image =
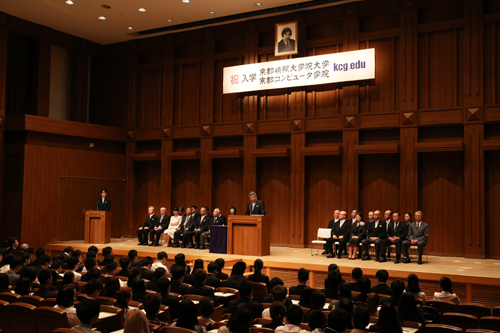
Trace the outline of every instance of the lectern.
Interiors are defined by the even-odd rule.
[[[98,244],[103,244],[110,243],[111,228],[110,213],[109,211],[102,211],[88,210],[85,214],[85,233],[84,237],[85,243]]]
[[[233,254],[246,255],[261,256],[270,255],[270,218],[264,216],[228,215],[227,240],[227,254]]]

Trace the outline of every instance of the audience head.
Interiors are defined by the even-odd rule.
[[[171,266],[171,270],[170,270],[172,275],[172,279],[176,281],[181,281],[185,274],[185,269],[182,267],[176,264],[175,264]]]
[[[140,302],[144,301],[144,300],[146,293],[146,289],[144,280],[141,278],[137,278],[133,280],[131,287],[132,288],[133,300],[140,301]]]
[[[170,288],[170,280],[165,276],[164,276],[159,279],[158,280],[157,285],[161,294],[165,294],[169,292]]]
[[[68,268],[70,270],[76,270],[79,266],[79,261],[77,257],[70,257],[67,262]]]
[[[105,267],[106,267],[106,274],[111,275],[112,275],[116,274],[117,266],[118,266],[116,262],[112,261],[110,262],[108,262]]]
[[[8,237],[7,243],[7,247],[10,248],[17,248],[17,247],[19,244],[16,238],[14,237],[10,237],[9,239]]]
[[[337,264],[332,263],[332,265],[331,263],[328,267],[328,272],[335,271],[339,271],[340,274],[339,268]]]
[[[286,319],[288,323],[294,325],[298,326],[301,324],[303,317],[303,312],[302,308],[298,305],[291,304],[287,309],[286,312]]]
[[[89,270],[88,269],[87,276],[87,281],[90,281],[96,279],[100,279],[101,277],[101,272],[98,268],[94,267]]]
[[[26,266],[22,272],[21,277],[25,277],[29,278],[31,282],[34,282],[36,280],[37,276],[37,271],[35,267],[31,266]]]
[[[242,261],[236,262],[233,266],[231,275],[243,275],[246,269],[246,263]]]
[[[168,254],[164,251],[162,251],[157,254],[157,259],[160,261],[167,260],[168,258]]]
[[[311,308],[311,297],[314,291],[314,289],[310,288],[304,288],[301,292],[300,298],[298,303],[301,307],[310,308]]]
[[[344,310],[348,313],[349,317],[351,316],[353,309],[353,304],[351,300],[347,298],[340,298],[339,301],[338,305],[339,309],[343,309]]]
[[[97,264],[97,262],[96,258],[92,257],[88,257],[85,262],[85,265],[84,265],[87,271],[88,271],[93,268],[96,268]]]
[[[237,305],[236,309],[231,316],[228,322],[228,328],[231,333],[247,333],[252,325],[253,321],[252,313],[246,308],[244,304],[241,303]]]
[[[368,295],[368,296],[366,304],[366,307],[371,315],[375,313],[378,311],[378,307],[380,303],[380,298],[378,294],[373,292]]]
[[[388,272],[384,269],[382,270],[378,270],[376,274],[376,276],[377,278],[380,283],[386,283],[389,277],[389,276]]]
[[[311,311],[312,309],[323,310],[326,300],[325,294],[323,292],[319,291],[314,291],[311,296],[310,299],[310,307]]]
[[[408,285],[407,286],[407,291],[411,292],[412,293],[418,293],[421,291],[419,285],[419,280],[417,275],[415,274],[409,274],[407,280]]]
[[[199,305],[198,305],[201,316],[205,317],[206,318],[210,318],[214,312],[214,308],[213,299],[210,297],[205,296],[200,300]]]
[[[342,279],[340,272],[336,270],[334,270],[329,272],[327,280],[328,282],[328,287],[333,290],[338,291],[340,283],[341,283]]]
[[[51,267],[49,267],[57,272],[59,272],[60,269],[62,272],[63,261],[59,260],[54,260],[52,263]]]
[[[75,276],[73,272],[69,271],[67,271],[63,276],[62,284],[63,286],[75,282]]]
[[[332,310],[328,316],[328,324],[327,326],[331,329],[335,330],[336,332],[341,333],[345,331],[349,324],[350,318],[348,314],[345,310],[338,308],[336,308]]]
[[[114,306],[123,309],[128,309],[129,304],[132,299],[132,293],[130,288],[121,288],[120,290],[116,292],[115,297],[116,297],[116,301]]]
[[[275,287],[273,286],[279,285],[284,286],[284,284],[283,280],[277,277],[275,277],[270,280],[270,284],[269,285],[271,290]]]
[[[442,277],[440,280],[440,288],[444,291],[451,293],[453,293],[452,288],[452,280],[447,277]]]
[[[309,279],[309,272],[308,270],[304,268],[300,268],[298,272],[298,279],[299,283],[305,284]]]
[[[74,306],[73,305],[74,296],[74,292],[75,288],[73,286],[69,285],[64,285],[64,286],[60,288],[57,294],[56,299],[56,304],[60,306],[65,308]]]
[[[364,277],[363,277],[359,279],[358,284],[359,289],[362,294],[366,294],[370,293],[371,283],[371,282],[368,278]]]
[[[38,275],[38,279],[40,286],[45,287],[49,286],[52,282],[52,273],[51,271],[47,269],[44,269],[40,271]]]
[[[178,320],[176,326],[179,327],[188,329],[195,330],[195,325],[198,325],[197,312],[195,304],[191,300],[185,299],[179,303],[179,313]]]
[[[262,260],[260,259],[256,259],[254,262],[254,266],[255,272],[253,273],[258,275],[261,274],[261,270],[263,269],[264,264]]]
[[[215,260],[215,263],[218,267],[218,271],[221,272],[224,267],[225,263],[225,260],[223,258],[219,258]]]
[[[345,298],[352,299],[351,287],[350,286],[348,283],[341,283],[339,286],[339,298]]]
[[[196,285],[204,285],[207,277],[207,273],[204,269],[200,268],[198,268],[194,273],[194,280]]]
[[[275,285],[271,290],[271,293],[273,301],[282,303],[285,301],[287,293],[287,289],[282,285],[278,284],[279,285]]]
[[[366,328],[369,324],[370,320],[370,315],[368,311],[365,307],[355,307],[352,314],[352,320],[353,328],[357,329],[366,330]]]
[[[71,255],[74,251],[74,249],[70,246],[69,246],[64,249],[64,253],[69,254],[67,255]]]
[[[81,323],[92,324],[97,321],[100,311],[100,304],[97,300],[86,299],[77,305],[76,310],[77,316]]]
[[[406,292],[401,295],[399,300],[398,307],[398,314],[400,322],[402,322],[405,320],[416,321],[417,311],[418,311],[414,295],[410,292]]]
[[[351,273],[352,279],[358,281],[363,275],[363,270],[362,272],[361,268],[354,268]]]
[[[77,258],[79,263],[82,262],[82,254],[81,250],[75,250],[71,255],[71,257]]]
[[[271,318],[273,322],[273,323],[278,324],[275,326],[282,326],[286,315],[286,309],[283,303],[275,301],[271,305],[269,310]]]
[[[203,259],[196,259],[193,266],[193,271],[196,271],[198,269],[204,269],[204,263]]]
[[[253,291],[252,282],[246,279],[240,283],[239,289],[240,297],[243,298],[251,298],[251,295]]]
[[[31,291],[31,282],[30,278],[26,277],[21,277],[18,282],[15,288],[15,293],[22,296],[29,295]]]
[[[308,318],[308,322],[311,332],[317,329],[321,330],[322,331],[325,325],[326,321],[325,315],[324,315],[322,311],[318,310],[313,310],[309,312]]]
[[[113,250],[112,247],[108,247],[110,246],[103,248],[102,253],[103,257],[106,257],[107,255],[111,255],[113,254]]]
[[[160,309],[160,307],[162,303],[162,299],[160,295],[158,294],[151,294],[151,293],[146,296],[143,306],[147,316],[156,317]]]
[[[125,317],[123,333],[150,333],[149,322],[145,314],[141,310],[137,309],[132,309],[127,312]]]
[[[103,285],[101,281],[97,279],[91,279],[87,284],[87,293],[88,297],[90,297],[96,299],[99,295],[103,288]]]
[[[216,264],[214,263],[209,263],[207,267],[208,273],[213,274],[211,275],[216,275],[218,268]]]
[[[396,309],[392,303],[388,301],[383,301],[379,313],[379,318],[376,324],[383,329],[389,331],[396,329],[401,330]]]
[[[116,298],[116,293],[120,290],[121,286],[120,281],[118,277],[112,277],[108,279],[107,279],[105,284],[104,287],[105,296],[108,297]]]
[[[98,253],[98,248],[96,246],[92,245],[93,246],[89,246],[87,253],[87,257],[88,255],[88,253],[91,252]]]
[[[399,298],[404,291],[405,289],[405,285],[403,281],[399,279],[395,279],[391,284],[392,297],[396,299],[400,299]]]
[[[15,256],[10,259],[10,270],[17,273],[22,267],[24,262],[24,260],[19,256]]]
[[[123,269],[128,269],[131,263],[130,258],[126,257],[122,257],[119,261],[119,264],[123,271]]]
[[[137,258],[138,254],[137,250],[130,250],[128,253],[128,257],[130,260],[131,261],[135,261]]]

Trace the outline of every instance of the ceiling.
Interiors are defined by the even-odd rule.
[[[283,6],[309,2],[326,3],[319,0],[190,0],[190,3],[184,3],[180,0],[72,0],[72,5],[67,4],[65,0],[0,0],[0,11],[42,25],[101,44],[108,44],[139,38],[133,35],[140,31],[160,28],[218,18]],[[106,20],[100,20],[98,16],[104,16]],[[106,5],[111,8],[106,9],[101,5]],[[139,8],[145,8],[144,12],[139,11]],[[262,6],[255,6],[259,2]],[[209,12],[216,13],[210,16]],[[341,3],[350,1],[338,1]]]

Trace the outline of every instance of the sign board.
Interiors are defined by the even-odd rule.
[[[223,78],[223,93],[225,94],[304,86],[371,79],[375,78],[375,49],[368,49],[338,53],[260,63],[229,67],[224,67]]]

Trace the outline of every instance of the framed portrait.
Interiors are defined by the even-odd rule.
[[[298,36],[297,21],[292,21],[294,22],[280,23],[276,24],[275,33],[275,56],[289,55],[298,53]]]

